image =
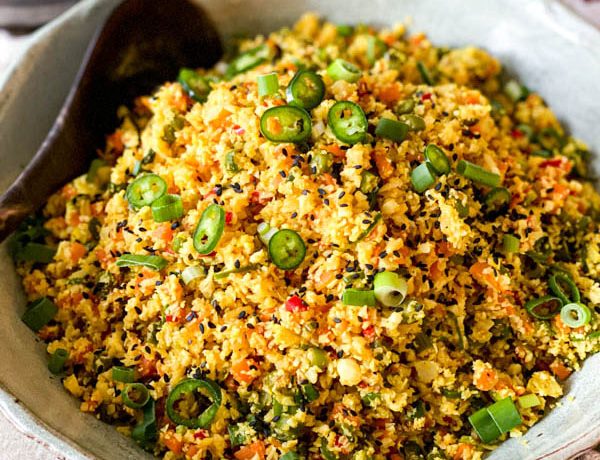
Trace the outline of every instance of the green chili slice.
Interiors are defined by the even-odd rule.
[[[203,380],[190,378],[181,381],[171,390],[167,398],[166,405],[166,411],[169,418],[177,425],[182,425],[189,428],[208,428],[214,419],[221,405],[222,399],[221,388],[214,381],[207,379]],[[187,418],[181,415],[178,410],[177,405],[182,398],[193,398],[195,393],[199,392],[200,389],[207,394],[211,403],[199,416]],[[206,399],[205,394],[200,393],[204,399]]]
[[[263,114],[260,121],[260,129],[262,134],[270,141],[278,143],[286,142],[295,143],[299,143],[308,140],[311,134],[312,122],[309,114],[303,109],[299,107],[287,105],[274,107],[267,109]]]
[[[289,104],[309,110],[319,105],[323,98],[325,91],[325,86],[320,76],[313,71],[305,70],[300,70],[291,80],[286,90],[286,99]]]
[[[366,195],[378,189],[379,181],[379,177],[369,171],[363,171],[361,174],[361,182],[359,188],[362,193]]]
[[[262,44],[241,54],[231,61],[225,73],[225,78],[230,79],[236,75],[254,68],[271,58],[272,54],[271,48],[266,44]]]
[[[304,259],[306,252],[306,246],[300,235],[295,231],[288,229],[283,229],[276,232],[270,239],[268,245],[268,249],[271,260],[279,269],[288,270],[294,269],[300,265]]]
[[[16,260],[40,263],[50,263],[53,259],[57,249],[43,244],[32,242],[28,242],[23,246],[19,247],[15,255]]]
[[[506,209],[510,203],[511,199],[511,194],[505,187],[501,187],[494,188],[484,196],[484,200],[488,212],[499,212]]]
[[[404,114],[399,117],[399,121],[407,125],[410,131],[421,131],[426,129],[426,124],[424,119],[419,116],[412,114]],[[396,113],[398,110],[396,108]]]
[[[192,69],[187,68],[183,68],[179,71],[178,80],[185,92],[194,100],[201,103],[206,101],[207,97],[211,90],[209,80]]]
[[[171,194],[166,194],[152,202],[151,207],[153,218],[155,222],[163,222],[178,219],[183,216],[184,212],[181,196],[177,195]]]
[[[434,144],[429,144],[426,148],[424,154],[426,161],[431,167],[437,175],[441,175],[449,173],[451,169],[449,160],[444,152],[441,148]]]
[[[331,171],[333,164],[334,159],[332,154],[324,151],[320,151],[313,154],[309,165],[313,174],[318,175]]]
[[[460,160],[457,165],[457,172],[467,178],[486,186],[493,187],[499,187],[502,178],[497,174],[465,160]]]
[[[352,288],[348,288],[343,291],[342,298],[342,302],[344,305],[355,306],[376,306],[377,302],[376,297],[374,290],[363,290]]]
[[[195,230],[193,238],[193,243],[195,248],[200,254],[205,255],[211,253],[217,245],[223,233],[225,224],[225,212],[223,208],[216,204],[210,204],[203,212]]]
[[[58,308],[51,300],[46,297],[42,297],[30,303],[22,317],[22,320],[32,331],[37,332],[50,322],[58,312]]]
[[[335,137],[341,141],[350,144],[355,144],[362,141],[367,133],[368,125],[367,119],[361,107],[353,102],[347,101],[338,101],[330,109],[328,113],[328,123]]]
[[[566,304],[573,302],[578,303],[581,299],[579,291],[576,285],[568,275],[564,273],[555,273],[549,277],[548,283],[550,290]],[[566,286],[568,293],[562,287]]]
[[[150,398],[149,392],[146,386],[140,383],[128,383],[124,388],[121,393],[124,405],[131,408],[135,409],[139,409],[145,406]]]
[[[588,324],[591,319],[591,312],[589,308],[585,305],[580,303],[572,302],[574,303],[569,303],[563,306],[560,312],[561,320],[568,326],[572,328],[577,328]]]
[[[135,209],[139,209],[145,206],[149,206],[156,200],[164,195],[167,191],[167,185],[165,181],[156,174],[145,174],[132,182],[127,188],[126,197],[130,205]]]
[[[428,162],[423,162],[418,166],[411,171],[411,182],[413,187],[417,193],[422,193],[426,190],[430,188],[435,182],[435,175],[432,168]]]
[[[307,353],[310,364],[317,367],[322,370],[326,369],[329,361],[329,359],[326,352],[320,348],[312,347],[307,350]]]
[[[335,81],[339,80],[343,80],[348,82],[353,83],[359,80],[361,76],[361,71],[358,67],[351,63],[345,60],[341,59],[336,59],[331,63],[327,69],[327,74]]]
[[[251,264],[237,268],[236,268],[215,273],[214,275],[214,279],[222,279],[226,278],[232,274],[244,273],[256,270],[260,268],[260,264]]]
[[[258,93],[259,97],[273,96],[277,94],[279,90],[279,85],[278,76],[276,72],[272,72],[267,74],[258,76],[257,79]]]
[[[165,268],[168,264],[167,260],[159,256],[148,255],[128,254],[124,254],[117,259],[116,263],[117,267],[121,267],[142,266],[150,268],[154,270],[159,271]]]
[[[551,319],[562,310],[563,303],[560,298],[551,296],[544,296],[540,298],[529,300],[525,305],[526,310],[536,319],[547,320]]]
[[[135,369],[122,366],[114,366],[111,371],[112,375],[112,380],[125,383],[131,383],[135,381]]]
[[[520,243],[520,239],[515,236],[511,234],[504,234],[502,243],[503,245],[503,251],[508,254],[509,253],[516,253],[519,251]]]
[[[62,373],[66,362],[69,356],[69,354],[67,350],[61,348],[57,348],[55,352],[51,354],[48,364],[48,368],[51,373],[56,375]]]
[[[400,143],[405,139],[407,134],[409,130],[409,126],[403,122],[394,120],[387,118],[381,118],[379,121],[375,131],[375,135],[379,137],[389,139],[395,142]]]
[[[143,408],[143,421],[141,422],[133,428],[131,436],[141,447],[148,450],[152,449],[152,446],[157,437],[157,432],[155,408],[155,402],[151,397]]]

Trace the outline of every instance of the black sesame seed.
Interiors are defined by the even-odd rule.
[[[238,315],[238,319],[242,319],[246,318],[247,314],[247,312],[245,311],[241,311]]]
[[[200,323],[199,326],[200,332],[203,333],[205,332],[205,328],[203,323]]]
[[[335,323],[339,323],[337,324],[341,323],[341,319],[336,317],[335,316],[333,320]]]
[[[341,191],[338,196],[339,200],[340,199],[344,197],[346,192],[345,191]]]
[[[216,325],[211,321],[210,320],[207,324],[209,328],[214,329],[216,328]]]

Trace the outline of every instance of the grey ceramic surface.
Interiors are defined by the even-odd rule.
[[[291,23],[304,11],[314,10],[334,21],[347,23],[360,22],[384,25],[412,18],[411,31],[426,31],[433,42],[453,46],[473,44],[491,51],[529,86],[539,91],[574,134],[588,143],[594,152],[600,152],[600,34],[554,1],[526,0],[333,0],[320,2],[315,0],[201,0],[224,35],[241,32],[266,32]],[[110,459],[144,458],[144,454],[110,427],[78,411],[78,405],[47,372],[43,345],[35,342],[33,334],[19,320],[24,307],[23,294],[4,247],[0,247],[0,310],[3,316],[0,325],[0,406],[21,429],[54,446],[69,459],[91,458]],[[85,0],[34,35],[28,49],[0,86],[0,190],[5,189],[31,157],[49,129],[66,94],[87,43],[94,31],[118,0]],[[600,355],[587,360],[582,370],[575,374],[568,383],[569,395],[558,408],[521,438],[507,441],[489,457],[495,459],[567,459],[600,441],[600,391],[596,377],[600,372]]]

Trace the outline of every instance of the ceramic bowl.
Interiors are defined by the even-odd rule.
[[[575,16],[558,2],[546,0],[346,0],[200,0],[223,34],[266,32],[291,23],[307,10],[316,11],[331,20],[343,23],[365,22],[378,26],[409,20],[411,31],[425,31],[434,43],[453,46],[472,44],[488,49],[528,86],[541,94],[573,134],[588,143],[592,151],[600,152],[600,33]],[[147,457],[130,440],[118,434],[113,428],[78,410],[78,403],[64,391],[59,380],[49,376],[44,347],[19,320],[26,304],[20,285],[4,246],[0,246],[0,306],[2,313],[0,330],[0,406],[21,430],[28,432],[40,442],[51,445],[69,459],[95,458],[116,460]],[[65,97],[90,37],[119,0],[85,0],[33,35],[26,50],[0,86],[0,191],[6,188],[32,156],[50,128]],[[600,374],[600,355],[588,359],[582,368],[569,379],[563,403],[521,438],[510,439],[490,455],[490,459],[507,460],[550,459],[561,460],[570,458],[600,441],[600,406],[597,402],[600,393],[596,376]]]

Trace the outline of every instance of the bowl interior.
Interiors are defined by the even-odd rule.
[[[472,44],[489,50],[528,86],[541,94],[574,135],[585,141],[593,151],[600,152],[600,131],[596,128],[600,115],[600,33],[570,13],[557,2],[546,0],[492,2],[477,0],[372,0],[368,2],[353,0],[294,0],[196,0],[205,7],[223,34],[266,32],[293,23],[304,11],[315,11],[336,22],[345,23],[363,22],[381,26],[409,20],[410,31],[425,31],[434,43],[456,46]],[[66,394],[58,380],[48,376],[43,344],[35,342],[33,334],[19,321],[26,302],[4,244],[0,249],[0,286],[3,320],[0,324],[0,387],[0,404],[23,429],[54,445],[70,459],[90,455],[103,459],[142,458],[142,452],[113,429],[92,417],[79,412],[77,402]],[[84,0],[68,13],[36,33],[29,48],[5,81],[0,83],[0,190],[4,190],[16,177],[35,152],[51,126],[65,97],[90,37],[118,0]],[[569,395],[560,406],[522,438],[509,440],[489,457],[495,459],[569,458],[600,440],[600,405],[596,404],[594,377],[600,370],[600,356],[587,359],[582,370],[569,379]]]

